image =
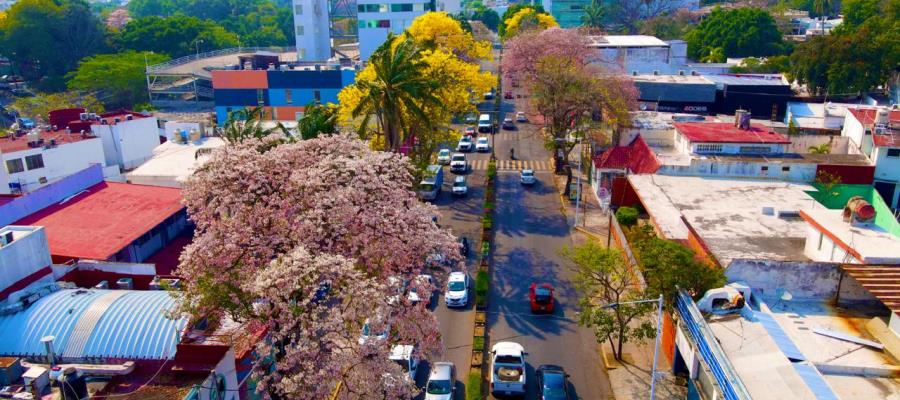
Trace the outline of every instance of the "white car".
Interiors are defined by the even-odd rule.
[[[441,149],[438,153],[437,159],[437,163],[441,165],[445,165],[450,164],[451,155],[451,151],[448,149]]]
[[[424,300],[426,304],[430,303],[430,298],[421,298],[420,293],[430,292],[433,287],[434,281],[430,275],[422,274],[417,276],[409,286],[408,299],[411,303],[416,304]]]
[[[468,169],[468,164],[465,153],[455,153],[451,156],[450,163],[450,171],[457,173],[465,173]]]
[[[455,395],[455,391],[456,373],[454,364],[451,362],[435,362],[432,367],[428,380],[425,387],[425,400],[453,400]]]
[[[516,121],[522,123],[529,122],[525,113],[520,111],[516,113]]]
[[[526,392],[526,366],[525,357],[527,354],[524,349],[520,344],[513,342],[499,342],[492,347],[491,352],[491,369],[490,392],[494,395],[498,394],[507,396],[515,394],[523,396]]]
[[[374,322],[370,319],[367,318],[363,326],[361,334],[358,340],[359,344],[363,345],[370,342],[377,341],[386,340],[388,336],[390,330],[388,326],[384,326],[380,329],[375,328]]]
[[[520,181],[522,185],[534,185],[536,182],[536,178],[533,170],[529,169],[522,169],[520,176]]]
[[[475,146],[475,150],[481,152],[486,152],[490,150],[489,139],[486,137],[479,137],[476,142]]]
[[[467,152],[472,150],[473,145],[471,137],[465,136],[459,140],[457,147],[457,151],[463,152]]]
[[[411,345],[396,345],[392,347],[389,359],[401,366],[401,367],[406,373],[405,378],[414,383],[417,374],[419,363],[418,355],[415,346]]]
[[[466,307],[468,303],[469,281],[468,275],[464,272],[460,272],[451,272],[448,279],[447,290],[445,294],[445,304],[449,307]]]
[[[453,196],[466,196],[468,188],[467,185],[467,181],[465,176],[457,176],[453,182],[452,191]]]

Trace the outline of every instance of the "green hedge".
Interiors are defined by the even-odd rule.
[[[476,275],[475,289],[476,299],[476,304],[480,306],[486,305],[487,300],[487,296],[489,285],[489,276],[486,270],[479,270]]]
[[[484,337],[482,336],[477,336],[473,338],[473,350],[476,351],[482,351],[484,348]]]
[[[466,387],[466,400],[478,400],[482,399],[482,381],[481,376],[479,372],[471,372],[468,376]]]
[[[628,207],[620,207],[616,212],[616,217],[619,223],[624,226],[632,226],[637,223],[638,215],[638,211],[636,208]]]
[[[483,229],[487,229],[488,230],[492,229],[492,226],[493,220],[491,215],[485,215],[483,218]]]

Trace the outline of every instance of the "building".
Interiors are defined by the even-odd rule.
[[[591,61],[605,69],[624,74],[638,75],[642,74],[665,75],[701,75],[729,73],[733,64],[721,63],[693,63],[687,57],[687,43],[682,40],[663,41],[653,36],[639,35],[603,35],[599,36],[588,36],[588,47],[598,50]]]
[[[711,74],[704,77],[716,84],[717,90],[716,108],[715,112],[721,114],[733,114],[738,110],[749,110],[754,118],[778,121],[782,120],[786,111],[787,102],[794,97],[793,91],[789,83],[780,75],[738,74],[723,74],[715,75]]]
[[[784,121],[785,124],[793,124],[800,134],[825,134],[840,135],[845,119],[847,109],[860,107],[854,104],[836,103],[829,102],[825,103],[789,102],[786,105],[786,111]]]
[[[201,137],[198,136],[194,138],[175,136],[170,140],[158,146],[154,151],[153,157],[137,168],[125,174],[127,182],[135,184],[181,188],[186,179],[209,159],[212,150],[225,145],[225,141],[217,137]]]
[[[411,25],[412,21],[417,17],[429,11],[436,11],[434,2],[430,0],[357,0],[359,49],[361,61],[366,61],[379,46],[385,42],[389,32],[398,35]]]
[[[117,166],[123,170],[129,170],[134,169],[152,156],[154,148],[160,144],[159,128],[157,119],[153,116],[126,110],[119,110],[102,114],[96,117],[89,127],[93,135],[100,138],[103,144],[105,157],[107,166]]]
[[[784,36],[789,40],[802,42],[807,40],[811,37],[829,35],[835,29],[842,24],[843,20],[842,18],[829,19],[823,20],[817,17],[813,18],[806,16],[799,16],[791,19],[790,26],[791,33]]]
[[[289,121],[296,121],[301,116],[305,106],[313,102],[328,103],[338,103],[337,95],[342,88],[353,83],[355,79],[356,69],[351,67],[342,67],[330,64],[326,65],[317,65],[271,70],[225,70],[212,72],[212,84],[215,91],[215,108],[218,125],[223,125],[231,112],[252,107],[264,107],[267,119]]]
[[[0,229],[0,277],[0,302],[11,294],[38,282],[53,282],[52,262],[47,247],[47,237],[43,228],[38,226],[5,226]]]
[[[60,200],[48,204],[20,205],[21,208],[38,209],[15,222],[14,225],[42,226],[46,232],[52,257],[55,263],[81,259],[120,262],[142,262],[189,228],[185,208],[181,201],[181,193],[179,189],[101,181],[79,191],[69,192]],[[23,196],[22,203],[47,201],[42,196]]]
[[[100,166],[108,176],[118,175],[118,166],[107,170],[102,140],[91,133],[72,133],[67,130],[50,131],[46,130],[35,130],[25,136],[10,135],[5,138],[0,138],[0,157],[4,168],[0,170],[0,194],[21,194],[31,192],[55,181],[95,164]]]
[[[717,85],[700,75],[665,75],[639,74],[630,76],[638,91],[638,99],[640,111],[656,111],[680,113],[696,113],[705,114],[710,113],[715,109]]]
[[[856,108],[850,108],[845,116],[845,120],[842,132],[842,136],[848,137],[851,142],[852,151],[861,153],[867,157],[871,163],[875,165],[875,180],[873,184],[891,209],[900,209],[900,110],[893,110],[885,108],[872,109]]]
[[[542,0],[540,3],[544,9],[553,16],[562,28],[576,28],[584,25],[582,19],[584,15],[584,9],[592,3],[592,0]],[[657,15],[674,11],[680,9],[694,10],[698,9],[700,4],[699,0],[681,0],[675,1],[659,0],[655,2],[647,2],[647,8],[656,11]],[[612,1],[603,1],[605,7],[613,6],[616,3]]]
[[[329,17],[329,4],[327,0],[292,0],[297,56],[297,61],[325,61],[331,58],[331,45]]]

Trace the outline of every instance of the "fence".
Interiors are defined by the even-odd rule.
[[[269,47],[238,47],[236,48],[228,48],[202,53],[190,55],[182,57],[146,67],[146,73],[152,73],[159,72],[173,67],[183,65],[197,60],[227,55],[247,53],[254,53],[260,51],[267,51],[281,53],[295,51],[295,48]]]

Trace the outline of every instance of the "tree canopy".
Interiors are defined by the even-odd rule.
[[[530,7],[526,7],[517,12],[504,21],[505,28],[501,38],[508,39],[522,32],[533,30],[541,30],[560,26],[552,15],[538,11]]]
[[[513,4],[506,9],[500,19],[497,32],[501,37],[505,37],[506,26],[506,22],[521,10],[528,8],[532,9],[539,13],[547,13],[544,9],[541,4],[532,5],[525,3],[517,3]]]
[[[753,57],[776,55],[784,53],[786,49],[782,39],[782,35],[776,26],[773,18],[767,11],[757,8],[744,8],[724,10],[716,7],[710,15],[686,34],[685,39],[688,45],[688,56],[694,59],[701,59],[711,54],[715,49],[720,48],[725,57]]]
[[[69,74],[68,87],[73,90],[99,92],[102,100],[110,108],[130,108],[137,104],[146,102],[148,97],[145,73],[145,63],[153,64],[165,61],[169,58],[162,54],[143,52],[126,51],[121,53],[113,54],[104,54],[88,57],[81,61],[77,69]]]
[[[81,94],[74,92],[62,92],[58,93],[39,93],[34,96],[17,98],[12,105],[21,115],[28,116],[32,118],[46,120],[50,111],[67,108],[84,108],[94,113],[101,113],[105,111],[105,107],[95,96],[88,94]]]
[[[139,51],[149,51],[166,54],[173,58],[206,51],[238,46],[238,39],[236,35],[227,31],[221,26],[211,21],[180,15],[169,17],[161,17],[153,16],[138,18],[129,22],[123,29],[118,38],[118,43],[121,49]]]

